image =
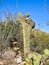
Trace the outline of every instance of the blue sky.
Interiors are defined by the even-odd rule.
[[[30,19],[31,17],[34,22],[35,20],[36,26],[35,24],[36,27],[34,28],[39,28],[38,24],[42,24],[41,25],[40,29],[43,31],[45,31],[49,33],[49,26],[46,25],[47,21],[49,21],[49,15],[48,11],[44,6],[44,0],[18,0],[18,3],[17,2],[16,0],[4,0],[4,5],[5,3],[7,7],[12,14],[13,14],[17,11],[22,13],[24,15],[28,13],[30,14]],[[3,19],[4,17],[4,12],[7,11],[5,6],[3,5],[2,0],[0,0],[0,10],[2,13],[1,12],[0,17],[1,15]],[[46,0],[46,4],[49,9],[49,0]],[[16,8],[17,5],[18,4],[18,10],[16,9],[17,7]]]

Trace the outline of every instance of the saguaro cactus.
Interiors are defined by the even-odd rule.
[[[23,32],[23,38],[24,50],[24,54],[31,52],[30,51],[30,33],[32,26],[34,29],[35,24],[32,20],[28,18],[29,15],[25,16],[22,16],[18,18],[17,22],[20,22],[22,24]]]

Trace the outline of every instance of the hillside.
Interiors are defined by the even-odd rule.
[[[17,42],[16,46],[21,47],[19,48],[23,48],[23,39],[22,34],[23,36],[22,32],[22,28],[20,24],[21,23],[16,23],[12,21],[9,21],[7,24],[5,21],[5,23],[1,22],[3,23],[0,23],[1,27],[0,25],[0,49],[3,45],[3,50],[5,46],[5,48],[8,46],[13,45],[13,42]],[[49,50],[49,34],[45,33],[47,32],[43,32],[40,30],[36,29],[32,29],[31,34],[31,43],[30,41],[31,45],[31,50],[35,51],[39,51],[40,52],[44,50],[42,49],[48,48]],[[6,27],[5,25],[6,24]]]
[[[22,28],[20,23],[16,23],[12,21],[10,21],[6,23],[6,22],[0,22],[0,59],[1,60],[0,63],[1,65],[20,65],[16,63],[19,62],[19,59],[21,62],[20,63],[21,65],[24,65],[24,61],[25,63],[28,63],[28,62],[25,61],[26,60],[26,58],[24,58],[24,55],[23,55],[24,53],[23,52],[25,51],[23,49],[24,49],[24,45],[23,45],[23,33],[22,33]],[[37,56],[36,60],[39,59],[39,55],[41,55],[41,57],[44,51],[45,48],[46,50],[49,49],[49,34],[47,34],[46,32],[43,32],[41,30],[35,29],[35,28],[31,30],[31,35],[30,36],[31,39],[30,39],[30,49],[32,50],[30,52],[35,52],[33,53],[35,55],[35,58]],[[49,59],[48,62],[47,62],[47,60],[46,61],[47,63],[49,63]],[[29,63],[31,63],[30,61]],[[48,54],[49,54],[49,51]],[[31,65],[31,64],[28,64]],[[18,56],[18,58],[17,57]],[[46,48],[47,48],[47,49]],[[47,52],[46,52],[47,53]],[[38,53],[39,53],[39,54]],[[46,56],[47,57],[47,56]],[[27,57],[28,58],[28,57]],[[23,60],[22,60],[23,59]],[[40,61],[39,62],[40,62]],[[42,62],[41,62],[42,63]],[[27,64],[26,64],[27,65]],[[47,64],[46,64],[47,65]],[[48,65],[49,65],[49,64]]]
[[[36,29],[32,29],[31,34],[31,44],[32,50],[36,49],[34,50],[37,51],[39,50],[40,52],[44,50],[42,49],[48,48],[49,50],[49,34],[40,30]]]

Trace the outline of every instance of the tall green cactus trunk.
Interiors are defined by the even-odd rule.
[[[24,50],[24,55],[25,55],[30,52],[30,34],[31,26],[24,22],[22,23],[23,31],[23,38]]]
[[[26,15],[28,16],[24,16],[20,15],[22,16],[18,18],[17,22],[20,22],[22,24],[23,32],[23,39],[24,51],[24,55],[25,55],[30,52],[30,32],[32,27],[34,27],[34,23],[31,19],[27,18],[30,16]]]

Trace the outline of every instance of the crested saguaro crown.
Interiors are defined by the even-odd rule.
[[[20,15],[18,19],[17,18],[17,22],[19,22],[21,23],[23,21],[24,22],[31,26],[31,28],[34,28],[35,26],[35,22],[30,18],[28,17],[31,15],[28,14],[24,16]],[[20,22],[20,21],[21,21],[21,22]]]

